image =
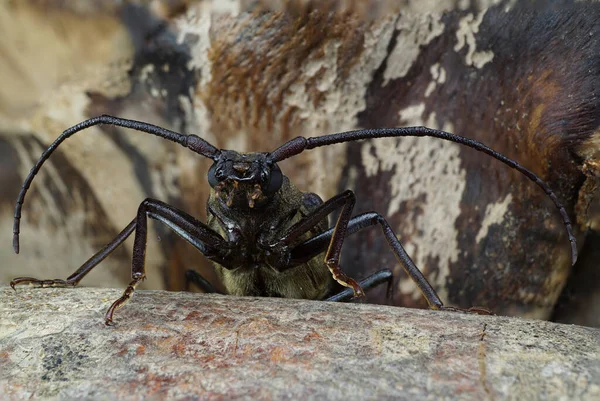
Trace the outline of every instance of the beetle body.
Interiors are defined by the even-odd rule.
[[[112,324],[114,312],[128,301],[137,286],[145,277],[145,259],[149,218],[158,220],[173,230],[215,264],[216,272],[228,294],[244,296],[268,296],[338,301],[366,295],[363,291],[388,282],[388,300],[391,295],[393,276],[391,271],[384,269],[358,282],[345,275],[340,265],[342,247],[345,238],[369,226],[378,225],[397,260],[422,293],[432,309],[455,311],[460,309],[445,306],[435,291],[409,256],[385,218],[375,211],[352,216],[356,198],[352,191],[347,190],[324,202],[316,194],[300,192],[283,174],[276,163],[313,148],[364,139],[411,136],[416,137],[428,136],[461,144],[482,152],[517,170],[539,186],[551,198],[561,215],[570,241],[573,265],[577,258],[577,246],[568,214],[552,190],[537,175],[510,159],[479,142],[446,132],[423,127],[391,128],[351,131],[309,138],[296,137],[269,153],[240,153],[230,150],[220,150],[198,136],[182,134],[149,124],[105,115],[84,121],[66,130],[42,155],[25,180],[15,208],[13,232],[13,248],[18,254],[21,211],[27,191],[44,162],[61,143],[74,134],[94,125],[109,124],[152,134],[173,141],[214,162],[206,175],[212,190],[207,203],[207,222],[203,223],[183,211],[155,199],[147,199],[141,203],[134,219],[108,244],[66,279],[41,280],[29,277],[16,278],[10,284],[31,283],[43,285],[75,285],[98,264],[135,232],[131,273],[132,280],[121,297],[112,304],[105,316],[105,324]],[[217,292],[213,285],[196,273],[188,277],[206,291]],[[328,226],[328,215],[340,212],[333,227]],[[490,313],[482,308],[470,308],[469,312]]]
[[[261,207],[243,207],[242,209],[227,205],[228,194],[221,192],[220,197],[213,188],[207,204],[207,225],[219,233],[233,245],[231,252],[239,257],[238,265],[231,269],[227,269],[218,263],[214,264],[217,275],[228,294],[242,296],[269,296],[289,298],[322,299],[332,290],[333,282],[331,274],[323,262],[324,251],[301,265],[291,269],[280,271],[276,268],[282,266],[289,257],[289,250],[270,250],[267,245],[275,242],[289,230],[291,226],[310,214],[322,201],[314,194],[301,192],[291,183],[287,177],[283,176],[282,187]],[[325,232],[328,227],[328,222],[325,218],[314,228],[314,232]],[[247,192],[243,185],[238,185],[240,197],[244,198]],[[311,235],[305,234],[300,240],[308,239]]]

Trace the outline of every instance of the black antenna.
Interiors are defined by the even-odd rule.
[[[443,131],[424,127],[405,127],[403,128],[390,128],[357,130],[309,138],[297,137],[287,142],[269,154],[268,159],[274,163],[281,161],[310,149],[333,144],[358,140],[388,137],[432,137],[446,140],[464,145],[487,154],[522,173],[541,188],[552,200],[559,211],[566,229],[571,246],[572,266],[577,262],[577,249],[576,240],[572,230],[572,224],[564,207],[550,187],[534,173],[513,160],[493,150],[480,142]]]
[[[119,118],[107,115],[103,115],[86,120],[71,127],[64,131],[42,154],[26,178],[24,183],[18,196],[14,214],[13,237],[13,248],[15,253],[19,254],[19,239],[21,211],[25,196],[34,178],[43,164],[60,144],[69,137],[78,132],[93,126],[104,124],[118,126],[144,132],[164,138],[184,146],[201,155],[215,160],[221,152],[212,145],[198,136],[181,134],[158,126],[134,120]]]

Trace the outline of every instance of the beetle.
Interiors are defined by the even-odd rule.
[[[108,244],[65,280],[61,279],[42,280],[30,277],[15,278],[10,284],[13,289],[16,285],[29,283],[44,286],[73,286],[129,237],[135,231],[132,262],[131,281],[120,298],[112,303],[105,315],[105,324],[112,325],[114,312],[128,301],[137,286],[145,277],[145,260],[148,218],[156,219],[169,227],[212,261],[227,294],[242,296],[268,296],[338,301],[364,296],[366,290],[387,282],[389,296],[393,277],[390,270],[384,269],[358,282],[344,273],[340,265],[340,256],[344,238],[368,226],[379,225],[385,238],[400,264],[422,292],[431,309],[489,314],[484,308],[461,309],[444,305],[435,291],[414,263],[383,216],[375,212],[368,212],[352,217],[356,194],[347,190],[324,202],[315,194],[298,190],[283,173],[277,163],[311,149],[345,142],[386,137],[425,136],[451,141],[481,151],[519,171],[544,190],[559,210],[570,241],[572,265],[577,260],[577,246],[570,220],[565,209],[549,186],[530,170],[479,142],[447,132],[425,127],[363,129],[307,138],[298,136],[270,152],[241,153],[231,150],[220,150],[198,136],[183,134],[143,122],[103,115],[83,121],[64,131],[43,153],[26,178],[16,201],[13,231],[13,250],[19,254],[20,219],[25,196],[34,178],[44,163],[62,142],[76,133],[92,126],[104,124],[123,127],[155,135],[177,143],[200,155],[214,160],[207,175],[211,190],[207,204],[208,219],[206,223],[157,199],[146,199],[139,206],[136,217]],[[207,292],[217,292],[213,285],[195,271],[187,277]],[[338,210],[339,215],[333,227],[328,226],[328,216]]]

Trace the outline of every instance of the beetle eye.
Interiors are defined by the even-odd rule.
[[[265,193],[272,194],[276,192],[281,188],[283,181],[283,175],[279,167],[275,164],[270,172],[270,179],[267,185],[266,184]]]
[[[210,168],[208,172],[208,181],[211,187],[214,188],[219,182],[219,181],[216,176],[216,164],[218,163],[214,163]]]

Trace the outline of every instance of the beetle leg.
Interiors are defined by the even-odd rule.
[[[112,325],[114,311],[122,307],[131,297],[136,287],[145,277],[145,260],[147,240],[147,217],[161,221],[169,227],[208,257],[214,260],[223,261],[228,250],[227,243],[220,235],[204,224],[186,213],[175,208],[163,202],[153,199],[146,199],[140,204],[135,221],[135,234],[132,263],[132,281],[128,286],[121,297],[112,304],[106,313],[105,320],[107,325]]]
[[[387,283],[386,295],[386,299],[389,303],[393,297],[393,272],[387,268],[379,271],[360,281],[359,284],[364,290],[366,292],[384,283]],[[345,288],[345,289],[334,295],[324,299],[324,301],[335,302],[341,302],[349,300],[355,296],[351,288]]]
[[[104,248],[89,259],[75,272],[65,280],[60,279],[44,280],[28,277],[15,278],[10,284],[14,289],[16,285],[29,283],[44,286],[75,286],[87,274],[128,238],[136,230],[132,263],[132,280],[121,297],[112,304],[106,315],[106,323],[111,324],[114,311],[124,305],[134,292],[135,288],[145,277],[145,259],[147,232],[147,216],[163,222],[210,259],[225,266],[228,265],[227,254],[229,250],[228,243],[217,233],[201,222],[189,215],[157,200],[147,199],[140,205],[136,218],[109,243]]]
[[[89,259],[79,268],[65,280],[59,279],[42,280],[29,277],[21,277],[13,279],[10,284],[13,289],[19,284],[36,284],[42,286],[76,286],[80,281],[86,275],[128,238],[135,229],[135,220],[134,220],[126,227],[108,244],[101,250]]]
[[[347,230],[351,215],[355,202],[355,196],[353,192],[349,190],[335,196],[322,204],[315,209],[309,214],[293,225],[281,239],[275,243],[270,245],[273,249],[282,248],[288,248],[303,235],[307,233],[330,214],[341,207],[342,209],[331,235],[328,249],[326,253],[324,261],[331,273],[335,281],[344,286],[352,289],[355,297],[364,296],[364,292],[359,283],[345,274],[340,267],[340,253]],[[298,265],[296,264],[289,264],[286,266],[281,266],[278,270],[283,271]]]
[[[364,228],[378,224],[381,226],[384,235],[390,247],[403,268],[409,276],[416,284],[426,299],[431,309],[449,311],[453,311],[484,314],[490,314],[490,312],[484,308],[474,307],[467,309],[462,309],[454,307],[448,307],[444,306],[441,300],[433,288],[406,252],[392,229],[383,216],[375,212],[368,212],[356,216],[349,221],[347,226],[346,235],[354,234]],[[308,240],[292,249],[291,256],[292,264],[295,265],[303,262],[321,253],[330,242],[332,244],[336,229],[336,226]]]
[[[439,310],[444,311],[456,312],[467,313],[473,313],[481,315],[493,315],[493,313],[489,310],[485,308],[479,307],[471,307],[467,309],[460,308],[454,307],[449,307],[443,306],[439,308]]]
[[[105,325],[113,325],[113,317],[114,311],[124,306],[124,305],[131,297],[134,291],[136,286],[145,278],[145,275],[141,275],[138,277],[133,279],[127,287],[124,292],[122,296],[111,304],[105,315]]]
[[[186,280],[186,289],[189,288],[189,284],[192,283],[199,287],[204,293],[216,293],[224,295],[221,291],[217,290],[211,283],[198,272],[196,270],[188,269],[185,274]]]

